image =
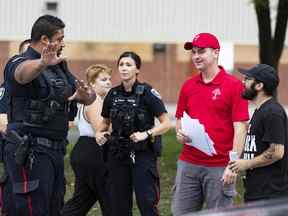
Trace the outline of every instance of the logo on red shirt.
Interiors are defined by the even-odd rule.
[[[213,95],[212,100],[216,100],[218,97],[219,96],[221,95],[221,92],[219,88],[217,88],[213,90],[212,93]]]

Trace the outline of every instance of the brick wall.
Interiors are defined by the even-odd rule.
[[[107,45],[99,44],[88,44],[79,46],[75,43],[66,45],[65,53],[68,57],[68,63],[71,70],[77,78],[84,79],[84,74],[85,70],[89,65],[98,63],[105,64],[113,68],[112,80],[114,84],[119,84],[119,78],[116,66],[116,62],[119,55],[126,50],[133,50],[141,55],[143,62],[139,76],[139,80],[144,81],[150,84],[159,91],[164,101],[170,103],[176,103],[181,84],[195,72],[189,59],[183,49],[183,45],[167,44],[165,52],[153,53],[152,44],[105,44]],[[288,86],[286,82],[288,79],[288,63],[285,62],[280,65],[279,70],[280,84],[278,90],[279,101],[283,104],[288,105]],[[17,43],[0,42],[0,80],[3,81],[3,70],[8,57],[12,55],[16,52]],[[241,52],[236,53],[236,59],[235,68],[242,67],[251,67],[258,62],[244,62],[243,56],[237,61],[237,55],[244,55],[240,53],[250,53],[245,49],[241,48]],[[92,53],[83,55],[80,53],[87,51],[86,49]],[[239,72],[235,71],[234,75],[240,78]],[[68,49],[71,44],[72,48]],[[186,55],[184,59],[182,55]]]

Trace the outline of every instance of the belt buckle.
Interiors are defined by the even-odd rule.
[[[45,146],[51,148],[52,147],[52,143],[46,138],[38,137],[37,139],[37,143],[38,143],[43,146]]]

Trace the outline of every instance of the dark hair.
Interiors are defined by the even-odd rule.
[[[276,88],[272,88],[269,86],[267,86],[264,82],[263,84],[263,90],[267,96],[275,96],[276,90]]]
[[[118,66],[120,61],[120,60],[125,57],[129,57],[133,59],[135,63],[137,69],[140,69],[141,67],[141,59],[139,55],[138,56],[135,52],[129,51],[125,51],[127,52],[122,53],[118,59],[117,64]]]
[[[19,53],[23,52],[23,48],[26,44],[30,44],[31,43],[31,39],[27,39],[23,41],[19,44],[19,45],[18,49]]]
[[[275,96],[276,90],[277,89],[263,82],[256,79],[254,79],[256,84],[258,83],[262,83],[263,85],[263,90],[265,94],[265,95],[270,96]]]
[[[31,41],[36,42],[40,40],[41,38],[41,36],[46,35],[50,40],[54,34],[59,30],[65,28],[65,26],[64,22],[60,19],[54,16],[50,15],[43,15],[37,19],[33,25],[31,33]]]

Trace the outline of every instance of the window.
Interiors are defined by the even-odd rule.
[[[58,2],[56,1],[47,1],[49,2],[45,2],[45,13],[52,15],[57,15],[58,9]]]

